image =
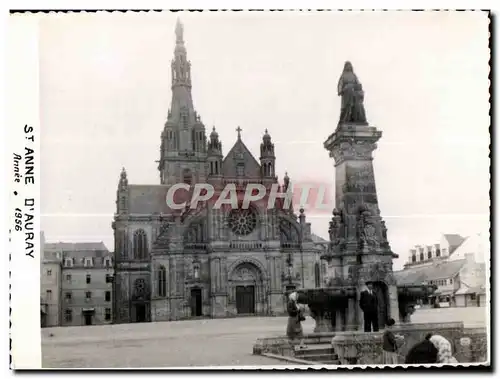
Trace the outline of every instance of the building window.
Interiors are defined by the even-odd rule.
[[[412,263],[414,263],[418,260],[417,259],[416,255],[412,255]]]
[[[94,259],[90,258],[85,258],[84,265],[84,267],[92,267],[93,263],[92,260]]]
[[[72,311],[71,309],[67,309],[66,308],[64,317],[66,322],[72,322]]]
[[[449,280],[449,284],[453,284],[453,280],[451,277]]]
[[[110,321],[111,319],[111,308],[105,308],[105,319],[106,321]]]
[[[424,261],[424,254],[422,251],[420,254],[420,261]]]
[[[166,295],[166,270],[164,266],[160,266],[158,270],[158,296],[161,297],[165,297]]]
[[[436,257],[440,257],[441,253],[440,249],[436,249]]]
[[[244,176],[245,174],[245,169],[244,164],[240,163],[238,165],[237,163],[236,170],[236,175],[239,176]]]
[[[431,259],[432,257],[432,252],[430,249],[428,252],[428,259]]]
[[[315,263],[314,269],[315,279],[315,287],[317,288],[321,286],[320,273],[320,267],[319,263]]]
[[[105,294],[105,301],[107,302],[111,301],[111,293],[110,291],[106,291]]]
[[[470,298],[471,300],[475,300],[476,299],[476,295],[477,294],[474,293],[470,294]]]
[[[52,270],[48,269],[46,272],[47,276],[51,276],[52,274]]]
[[[92,293],[89,291],[85,292],[85,294],[86,300],[90,300],[92,297]]]
[[[144,230],[140,229],[141,230],[137,230],[134,234],[134,249],[135,259],[143,260],[147,258],[148,249],[147,244],[147,236]]]
[[[106,268],[110,268],[112,267],[111,260],[110,258],[106,258],[104,261],[105,265]]]
[[[72,267],[73,265],[73,259],[71,258],[66,258],[64,263],[65,267]]]
[[[66,292],[65,294],[65,298],[66,302],[70,303],[72,298],[72,296],[71,292]]]
[[[66,281],[70,283],[72,281],[72,277],[71,274],[67,274],[66,277]]]
[[[51,290],[47,290],[46,293],[46,300],[51,300],[52,298],[52,292]]]
[[[113,275],[111,274],[106,274],[106,280],[105,278],[106,283],[113,283]]]
[[[89,284],[91,283],[91,274],[87,274],[86,277],[86,283]]]

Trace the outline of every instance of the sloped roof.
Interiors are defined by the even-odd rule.
[[[226,156],[223,161],[223,175],[226,177],[235,177],[237,173],[236,172],[236,166],[238,161],[241,161],[245,163],[245,178],[248,179],[249,178],[260,177],[260,165],[247,147],[239,137],[236,142],[230,150]],[[243,156],[241,158],[237,155],[241,154]]]
[[[87,257],[92,257],[101,258],[105,256],[112,255],[104,244],[103,242],[79,242],[73,243],[61,242],[56,243],[51,243],[45,244],[45,249],[54,250],[63,252],[63,258],[70,257],[76,258]]]
[[[464,240],[453,252],[453,254],[448,258],[451,260],[464,259],[467,254],[473,254],[476,262],[483,262],[489,254],[488,246],[484,246],[489,242],[489,238],[484,239],[480,232],[479,234],[474,234]]]
[[[474,294],[472,293],[479,294],[485,294],[486,292],[484,287],[482,286],[470,287],[466,287],[464,286],[455,292],[455,295],[459,295]]]
[[[321,237],[313,233],[311,233],[311,238],[313,242],[320,243],[325,243],[330,242]]]
[[[50,243],[46,243],[44,247],[47,250],[57,250],[66,252],[85,251],[108,251],[108,250],[102,241],[100,242],[78,242],[72,243],[64,242]]]
[[[129,208],[129,212],[132,214],[148,215],[156,213],[170,213],[171,211],[166,202],[166,196],[170,187],[166,185],[136,185],[132,184],[128,186]],[[177,203],[182,201],[176,200]]]
[[[445,239],[446,239],[450,246],[449,253],[451,254],[464,242],[467,237],[462,237],[461,235],[457,234],[444,234]]]
[[[424,281],[428,282],[432,280],[443,279],[447,279],[454,276],[462,268],[466,261],[465,259],[461,260],[440,262],[436,264],[411,268],[406,269],[394,272],[394,276],[398,285],[421,285]]]

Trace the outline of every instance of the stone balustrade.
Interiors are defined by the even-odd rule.
[[[245,250],[261,250],[263,247],[263,243],[259,241],[231,241],[229,247],[230,249]]]

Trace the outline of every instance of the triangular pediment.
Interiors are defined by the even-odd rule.
[[[226,177],[234,177],[238,176],[238,172],[237,165],[244,165],[244,178],[256,178],[261,176],[261,166],[240,138],[239,138],[223,160],[223,175]]]

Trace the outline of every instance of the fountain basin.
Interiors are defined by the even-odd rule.
[[[338,285],[329,287],[295,290],[298,294],[298,303],[307,305],[316,324],[314,332],[325,332],[354,330],[358,330],[360,326],[359,317],[360,312],[358,295],[356,286],[352,285]],[[399,314],[395,318],[393,314],[389,316],[396,319],[403,323],[408,323],[411,319],[411,315],[415,310],[415,306],[421,298],[430,296],[436,289],[436,286],[423,284],[422,285],[402,286],[397,286],[397,294]],[[390,300],[387,298],[387,305]]]

